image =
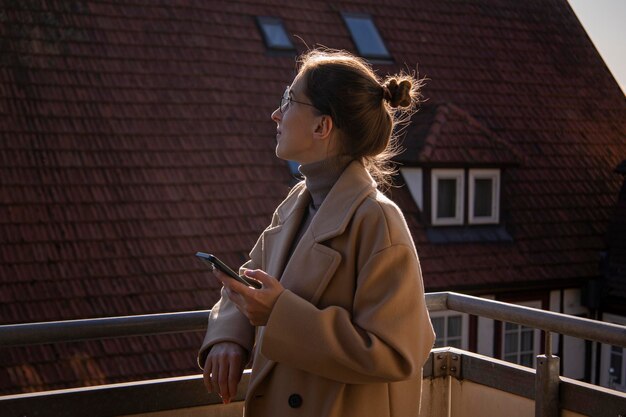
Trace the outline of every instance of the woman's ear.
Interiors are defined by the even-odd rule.
[[[324,140],[329,139],[333,130],[334,124],[331,116],[327,115],[321,115],[318,119],[315,128],[314,133],[314,137],[317,139]]]

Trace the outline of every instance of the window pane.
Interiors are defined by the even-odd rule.
[[[531,329],[524,328],[522,331],[521,336],[521,351],[533,351],[533,341],[534,331]]]
[[[493,179],[475,179],[474,188],[474,206],[473,208],[475,217],[491,217],[492,215]]]
[[[445,336],[444,331],[444,319],[440,317],[436,318],[432,318],[431,321],[435,332],[436,338],[434,345],[434,347],[443,347],[444,345]]]
[[[291,43],[284,30],[282,26],[278,23],[271,24],[265,23],[264,28],[270,46],[279,47],[290,47]]]
[[[437,193],[437,218],[452,218],[456,217],[456,200],[457,196],[456,192],[457,184],[457,179],[439,179],[437,182],[438,186]]]
[[[461,348],[461,339],[448,339],[448,346],[452,347]]]
[[[448,338],[455,337],[459,337],[461,336],[462,328],[462,317],[460,316],[451,316],[449,317],[448,318],[448,329],[447,336]]]
[[[613,346],[611,353],[610,366],[609,373],[612,379],[613,383],[618,384],[622,384],[622,348],[620,347]]]
[[[258,23],[263,33],[264,39],[268,48],[285,49],[293,49],[293,46],[281,20],[276,18],[265,16],[257,16]]]
[[[524,366],[531,367],[533,366],[533,355],[531,354],[522,354],[520,358],[520,362],[519,364]]]
[[[505,330],[508,331],[513,330],[517,330],[519,326],[519,325],[513,323],[505,322]]]
[[[366,17],[346,16],[345,19],[352,36],[361,55],[367,56],[388,57],[389,54],[376,27],[370,17]]]
[[[504,360],[509,362],[516,363],[517,363],[517,355],[515,354],[511,354],[513,355],[506,355],[504,356]]]
[[[437,338],[443,338],[445,337],[444,326],[444,318],[442,317],[438,317],[436,318],[432,318],[431,321]]]
[[[509,333],[505,335],[505,353],[519,352],[518,351],[518,336],[517,332],[513,333]]]

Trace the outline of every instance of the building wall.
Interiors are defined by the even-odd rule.
[[[561,352],[559,343],[563,342],[563,347],[561,355],[562,367],[562,375],[573,379],[584,380],[585,376],[585,367],[590,365],[586,363],[586,343],[583,339],[566,336],[559,337],[558,333],[553,335],[554,354]],[[564,289],[550,292],[550,310],[556,312],[583,317],[588,317],[589,312],[587,308],[581,304],[581,291],[578,289]]]
[[[477,353],[492,357],[493,357],[494,353],[494,320],[489,319],[482,317],[478,317],[477,322]],[[490,295],[483,295],[482,298],[494,300],[496,296]]]
[[[612,345],[600,344],[600,376],[599,385],[621,391],[626,393],[626,362],[625,360],[626,348],[617,348],[621,353],[621,369],[616,369],[615,372],[619,373],[620,379],[619,381],[615,381],[610,375],[611,361],[611,353]],[[626,325],[626,317],[613,314],[604,313],[603,316],[603,321],[622,325]]]

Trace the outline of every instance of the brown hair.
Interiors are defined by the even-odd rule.
[[[339,132],[340,144],[343,153],[362,161],[370,173],[384,189],[391,184],[391,177],[395,171],[390,159],[399,153],[397,143],[398,127],[407,123],[414,112],[421,97],[419,90],[422,85],[422,80],[418,80],[410,74],[402,73],[386,77],[383,81],[374,72],[370,64],[346,51],[317,48],[306,52],[298,58],[299,66],[298,77],[303,77],[306,86],[305,93],[312,103],[321,113],[330,115]]]

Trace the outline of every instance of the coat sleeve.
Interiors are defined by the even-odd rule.
[[[239,311],[226,294],[222,288],[220,300],[214,305],[209,316],[207,330],[197,358],[199,366],[203,368],[205,360],[211,347],[217,343],[224,342],[232,342],[237,343],[246,349],[250,358],[254,344],[255,334],[255,327],[251,325],[248,319],[242,314]],[[264,245],[263,240],[265,232],[269,229],[275,227],[281,222],[278,214],[279,206],[273,214],[271,223],[261,235],[250,253],[250,260],[241,266],[239,272],[241,273],[244,268],[249,269],[263,269],[263,255]],[[301,191],[304,186],[303,181],[294,186],[290,191],[288,195],[281,205]]]
[[[248,353],[248,357],[250,357],[254,343],[255,329],[244,315],[240,313],[236,306],[228,297],[222,287],[220,300],[213,307],[209,315],[207,330],[197,358],[200,368],[203,368],[207,356],[212,346],[221,342],[233,342],[242,346]],[[262,238],[262,234],[251,252],[249,261],[243,264],[241,268],[257,269],[261,266]]]
[[[275,305],[265,330],[260,352],[269,359],[336,381],[352,384],[390,382],[418,377],[433,345],[434,334],[425,303],[423,285],[419,263],[414,247],[404,244],[399,244],[388,247],[373,255],[359,272],[352,313],[343,307],[333,306],[320,309],[288,290],[283,291]]]

